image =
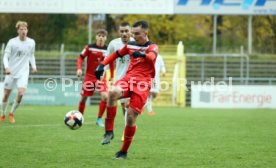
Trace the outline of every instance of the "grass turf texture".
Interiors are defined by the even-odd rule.
[[[115,139],[108,145],[104,146],[100,144],[104,131],[103,129],[96,126],[97,107],[87,107],[84,115],[85,121],[84,126],[77,130],[71,130],[66,127],[63,122],[64,114],[76,107],[50,106],[21,106],[15,114],[16,124],[8,124],[8,118],[0,124],[0,167],[7,168],[11,167],[18,168],[44,168],[107,167],[117,168],[128,167],[157,167],[222,168],[257,168],[261,167],[272,168],[276,168],[276,112],[268,109],[260,110],[237,110],[207,109],[155,108],[157,115],[152,117],[145,114],[138,117],[137,124],[138,126],[133,144],[130,148],[127,160],[111,160],[114,155],[121,147],[121,138],[123,130],[123,118],[119,106],[115,124]]]

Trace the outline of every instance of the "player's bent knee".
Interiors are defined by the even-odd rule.
[[[127,124],[128,126],[132,126],[135,125],[135,120],[134,116],[132,116],[128,115],[127,118]]]
[[[110,90],[108,93],[108,97],[113,100],[115,100],[119,98],[120,93],[116,90],[114,89],[115,90]]]
[[[4,93],[3,98],[4,99],[8,98],[10,94],[8,93]]]
[[[18,96],[21,97],[23,97],[24,96],[24,92],[18,92]]]
[[[9,97],[9,94],[4,94],[3,99],[2,97],[2,102],[7,102]]]
[[[108,94],[106,93],[102,93],[101,98],[101,100],[106,102],[108,98]]]
[[[127,125],[130,126],[134,126],[136,122],[136,119],[138,115],[138,113],[137,113],[131,109],[129,109],[127,113]]]
[[[18,96],[23,96],[25,92],[25,88],[19,88],[18,91]]]

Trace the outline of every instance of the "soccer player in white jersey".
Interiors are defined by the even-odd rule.
[[[0,122],[5,119],[8,102],[9,97],[14,85],[16,85],[17,89],[17,95],[12,105],[11,110],[9,114],[9,119],[10,123],[14,123],[15,121],[14,117],[14,113],[21,101],[26,89],[28,84],[29,70],[29,63],[32,67],[32,74],[37,72],[34,53],[35,51],[35,41],[27,36],[28,30],[28,26],[27,22],[23,21],[19,21],[16,23],[16,27],[18,35],[17,37],[10,39],[5,49],[5,53],[3,59],[4,66],[5,70],[5,74],[6,74],[4,82],[4,93],[2,101],[2,114],[0,118]]]
[[[131,28],[128,22],[122,22],[119,27],[119,30],[120,38],[117,38],[111,41],[108,46],[107,50],[106,55],[107,56],[121,48],[127,43],[130,41],[134,41],[134,40],[131,36]],[[130,58],[129,55],[125,55],[127,56],[117,58],[115,61],[116,71],[115,77],[115,81],[119,80],[120,79],[125,76],[127,70],[130,62]],[[125,99],[120,99],[122,110],[124,115],[125,115],[126,107],[129,101],[129,98]]]
[[[148,113],[148,114],[152,116],[156,114],[153,110],[152,107],[152,100],[158,95],[160,88],[160,72],[162,72],[162,76],[165,76],[166,72],[165,64],[164,63],[163,59],[161,55],[158,55],[157,60],[156,58],[155,69],[155,77],[153,83],[152,81],[152,86],[150,92],[146,105],[145,105],[147,109]]]

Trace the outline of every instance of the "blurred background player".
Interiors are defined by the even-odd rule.
[[[109,144],[114,137],[114,122],[116,114],[117,109],[116,104],[116,100],[123,98],[130,97],[129,107],[127,111],[127,123],[125,127],[124,134],[124,141],[121,150],[116,153],[114,159],[125,159],[127,156],[127,152],[136,131],[136,120],[139,114],[142,114],[142,109],[146,102],[148,97],[151,85],[151,80],[155,75],[155,71],[154,66],[158,52],[158,46],[150,41],[149,42],[148,34],[149,26],[146,21],[141,20],[134,23],[132,27],[132,33],[134,37],[135,41],[131,42],[127,44],[122,48],[113,53],[104,60],[98,67],[95,73],[99,80],[104,72],[104,66],[113,62],[116,58],[124,56],[128,54],[130,55],[130,64],[127,71],[126,75],[121,79],[115,82],[114,86],[109,90],[108,95],[108,100],[107,113],[105,121],[105,131],[104,138],[102,141],[102,145]]]
[[[23,21],[17,21],[16,26],[18,36],[9,40],[7,45],[5,49],[5,53],[3,59],[4,66],[5,70],[5,74],[6,74],[4,82],[4,93],[2,101],[2,115],[0,119],[0,122],[5,119],[8,102],[8,99],[12,90],[13,86],[16,85],[18,91],[10,112],[9,115],[9,119],[10,123],[15,123],[14,113],[21,101],[26,89],[28,84],[29,70],[29,63],[32,67],[32,73],[37,73],[35,58],[34,54],[35,50],[35,41],[27,36],[28,30],[28,26],[27,22]]]
[[[81,97],[78,110],[83,114],[84,114],[85,107],[86,105],[86,101],[88,97],[93,95],[95,89],[97,88],[100,93],[101,91],[101,100],[99,106],[98,118],[97,119],[96,124],[101,127],[105,127],[102,121],[102,116],[106,108],[107,94],[107,84],[105,79],[104,77],[102,81],[97,82],[97,79],[95,75],[95,71],[97,67],[104,59],[104,55],[108,46],[105,43],[105,42],[107,38],[107,31],[103,29],[100,29],[96,31],[96,42],[92,44],[86,45],[79,57],[77,61],[77,75],[78,77],[82,76],[82,64],[84,59],[87,58],[86,60],[87,66],[85,75],[82,86]]]
[[[112,53],[121,48],[130,41],[134,41],[134,40],[131,36],[131,28],[128,22],[122,22],[119,27],[119,32],[120,38],[113,39],[109,44],[107,49],[106,56],[108,56]],[[115,81],[116,81],[122,78],[126,73],[130,62],[130,58],[129,55],[125,55],[127,56],[117,58],[115,61],[116,72],[115,75]],[[129,101],[129,99],[128,98],[124,99],[120,99],[122,109],[124,116],[125,114],[126,109],[126,105]]]
[[[119,32],[120,38],[117,38],[111,41],[108,46],[106,54],[106,56],[108,56],[117,50],[118,50],[121,48],[130,41],[134,41],[134,40],[131,36],[131,27],[128,22],[122,22],[119,27]],[[120,57],[115,60],[116,73],[115,74],[115,81],[119,80],[119,79],[123,78],[126,73],[130,62],[130,58],[128,54],[123,57]],[[123,115],[125,116],[126,109],[129,102],[129,98],[124,98],[126,99],[120,99]],[[124,140],[124,136],[123,135],[121,139],[122,141]]]
[[[155,70],[155,76],[153,82],[152,80],[152,85],[148,99],[146,105],[145,105],[147,109],[148,113],[148,114],[152,116],[156,114],[153,110],[152,107],[152,100],[158,95],[160,88],[160,70],[162,73],[163,78],[166,74],[166,70],[165,65],[163,59],[161,55],[158,55],[157,59],[156,57]]]

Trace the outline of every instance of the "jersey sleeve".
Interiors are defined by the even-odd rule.
[[[160,65],[162,73],[166,73],[166,69],[163,58],[161,57],[163,56],[158,55],[159,58],[160,56]]]
[[[84,58],[88,56],[89,48],[89,47],[90,46],[86,45],[79,56],[77,60],[77,69],[82,69],[82,65]]]
[[[147,54],[148,53],[152,52],[155,53],[156,57],[158,54],[158,46],[155,44],[151,44],[147,50]]]
[[[146,51],[146,59],[150,60],[151,61],[157,60],[156,59],[158,55],[158,46],[155,44],[151,44],[147,50]]]
[[[116,51],[116,54],[120,57],[122,57],[128,54],[128,48],[126,43],[122,48]]]
[[[33,69],[37,69],[36,66],[36,62],[34,52],[35,54],[35,47],[36,45],[34,40],[33,42],[33,47],[31,52],[31,56],[30,63]]]
[[[5,68],[9,68],[9,61],[8,61],[11,54],[12,46],[12,44],[10,43],[12,43],[10,39],[5,49],[5,51],[3,59],[4,68],[7,69]]]
[[[80,56],[84,57],[88,56],[89,48],[89,46],[87,44],[82,51],[80,55]]]

